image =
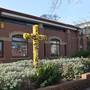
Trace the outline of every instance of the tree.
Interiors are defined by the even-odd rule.
[[[48,14],[44,14],[40,16],[43,18],[44,18],[52,20],[56,20],[57,21],[60,17],[59,16],[54,14],[55,15]]]

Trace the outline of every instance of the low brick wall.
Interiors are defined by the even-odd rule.
[[[87,90],[88,87],[89,88],[90,88],[90,73],[85,73],[84,75],[83,73],[80,80],[73,81],[69,81],[58,85],[53,86],[49,86],[44,88],[36,89],[39,90]],[[90,90],[90,89],[89,89],[88,90]]]
[[[90,81],[90,73],[84,73],[86,74],[82,74],[81,79],[89,79]]]
[[[50,86],[45,88],[36,89],[39,90],[85,90],[85,89],[90,87],[90,80],[86,79],[83,80],[71,81],[64,83],[54,86]]]

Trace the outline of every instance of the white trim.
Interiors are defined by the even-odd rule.
[[[49,37],[48,42],[49,44],[51,40],[54,39],[60,40],[60,45],[66,45],[66,42],[62,41],[62,39],[61,38],[56,36],[51,36],[53,37]]]
[[[47,39],[50,41],[53,39],[61,40],[59,41],[62,42],[61,38],[56,36],[52,36]]]
[[[71,27],[58,24],[53,23],[46,21],[39,20],[31,18],[29,18],[27,17],[14,14],[5,12],[1,12],[1,15],[8,16],[10,17],[23,19],[32,21],[42,23],[51,25],[60,27],[65,28],[71,29],[74,30],[78,30],[75,28]]]
[[[9,41],[12,41],[12,37],[13,35],[17,35],[18,34],[23,35],[24,32],[16,31],[12,32],[10,32],[9,35]],[[27,41],[31,43],[33,41],[30,39]]]
[[[13,35],[19,34],[23,35],[24,32],[16,31],[12,32],[9,33],[9,38],[12,38]]]
[[[56,36],[51,36],[53,37],[49,37],[48,42],[49,44],[51,40],[54,39],[60,40],[60,45],[64,45],[67,44],[63,41],[62,40],[61,38]]]
[[[90,23],[87,23],[79,25],[80,28],[84,28],[90,26]]]

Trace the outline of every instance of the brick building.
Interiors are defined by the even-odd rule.
[[[47,35],[48,39],[47,41],[41,41],[39,51],[39,57],[40,59],[45,58],[52,58],[63,57],[67,56],[68,57],[72,55],[78,51],[79,51],[80,48],[79,31],[80,28],[77,27],[72,25],[66,24],[59,22],[51,20],[46,19],[39,17],[34,16],[25,14],[24,13],[20,13],[15,11],[8,10],[6,9],[0,8],[0,61],[3,62],[13,61],[17,59],[32,58],[32,42],[31,40],[25,41],[22,36],[24,32],[32,33],[32,25],[37,24],[39,25],[39,29],[41,34]]]
[[[80,31],[80,49],[83,50],[90,50],[90,22],[88,21],[89,22],[84,22],[76,25],[81,28]]]

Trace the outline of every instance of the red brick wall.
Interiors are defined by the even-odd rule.
[[[21,32],[22,33],[27,32],[31,33],[32,31],[31,32],[32,28],[33,27],[22,25],[17,24],[13,23],[10,23],[4,22],[4,28],[2,29],[0,29],[0,36],[1,40],[4,40],[4,53],[2,54],[4,54],[2,58],[0,58],[0,61],[3,62],[8,62],[8,60],[11,61],[15,61],[12,59],[16,59],[12,57],[12,53],[11,50],[12,52],[11,47],[11,42],[12,38],[11,40],[11,35],[9,34]],[[29,47],[28,53],[28,57],[29,55],[32,59],[32,46],[31,42],[32,41],[28,42],[28,49]]]
[[[61,29],[57,29],[53,28],[55,29],[51,28],[46,28],[45,26],[45,31],[44,32],[46,36],[47,34],[48,39],[55,36],[59,38],[61,38],[59,39],[63,42],[66,42],[66,31],[65,31]],[[46,55],[47,57],[51,57],[50,54],[51,54],[50,51],[50,44],[51,43],[46,43]],[[63,48],[65,47],[61,44],[60,45],[60,56],[64,56],[65,54],[64,55],[65,52]],[[49,40],[47,41],[49,42]],[[61,42],[60,41],[60,43],[61,43]]]
[[[87,50],[87,38],[85,34],[83,36],[83,50]]]
[[[64,30],[60,28],[55,28],[54,26],[54,28],[50,26],[48,27],[44,26],[46,27],[40,27],[40,33],[46,35],[47,35],[48,39],[54,36],[55,36],[59,38],[60,38],[61,42],[60,43],[60,56],[65,56],[65,53],[68,57],[69,56],[75,52],[78,51],[78,37],[77,39],[78,35],[78,32],[70,30],[64,29]],[[5,24],[3,29],[0,29],[0,38],[3,38],[4,42],[4,57],[2,58],[0,58],[1,61],[4,61],[4,59],[9,60],[9,59],[13,59],[11,51],[11,36],[13,32],[16,33],[14,32],[19,33],[20,31],[23,35],[24,32],[26,32],[32,33],[32,28],[31,26],[23,25],[19,24],[11,23],[4,22],[4,24]],[[41,41],[39,49],[39,57],[40,59],[42,58],[46,58],[44,57],[49,58],[51,57],[50,54],[51,56],[50,51],[50,46],[49,39],[48,41],[44,42],[46,41]],[[30,39],[28,42],[28,56],[29,58],[33,58],[32,47],[32,42]],[[75,39],[73,40],[72,38],[74,37]],[[66,51],[65,48],[65,44],[66,46]],[[44,48],[46,48],[45,52],[44,49]]]
[[[61,55],[59,56],[65,56],[65,50],[66,52],[67,57],[68,56],[70,56],[76,53],[79,49],[79,34],[78,33],[80,32],[76,31],[69,30],[65,29],[67,30],[58,29],[60,30],[55,29],[45,28],[45,34],[49,37],[47,38],[55,36],[59,37],[62,41],[63,43],[67,43],[64,45],[60,44],[60,53]],[[47,51],[46,49],[48,57],[50,56],[50,52],[49,54],[50,50],[50,46],[48,44],[47,49]],[[66,50],[65,49],[65,45],[66,45]]]

